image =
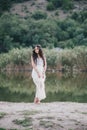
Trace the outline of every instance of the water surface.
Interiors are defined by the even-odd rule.
[[[47,98],[43,101],[46,102],[63,101],[81,102],[87,103],[87,73],[83,73],[71,75],[66,73],[64,74],[63,74],[59,72],[55,73],[47,73],[46,76],[46,80],[45,84],[46,88],[46,92]],[[33,102],[34,97],[35,93],[35,86],[32,80],[31,76],[31,72],[21,72],[17,73],[1,73],[0,76],[0,101],[18,102]]]

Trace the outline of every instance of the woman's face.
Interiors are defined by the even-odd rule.
[[[39,48],[37,47],[35,47],[35,53],[39,54],[37,53],[39,53]]]

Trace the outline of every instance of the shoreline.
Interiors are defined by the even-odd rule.
[[[0,115],[1,113],[5,113],[5,115],[1,118],[0,119],[0,128],[5,128],[6,130],[10,129],[21,130],[71,130],[87,130],[87,103],[83,103],[69,102],[59,102],[43,103],[39,104],[29,103],[20,102],[22,103],[4,102],[0,102]],[[30,117],[32,121],[32,125],[26,124],[28,125],[23,126],[23,124],[18,124],[14,122],[15,120],[18,121],[28,119],[28,121]]]

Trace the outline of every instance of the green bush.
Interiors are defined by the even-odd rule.
[[[56,8],[59,7],[63,6],[62,5],[63,0],[51,0],[53,4]]]
[[[87,68],[87,47],[83,46],[78,46],[80,47],[75,47],[73,51],[73,53],[75,53],[77,55],[76,64],[77,67],[79,68],[83,67],[81,68]]]
[[[59,12],[57,10],[55,13],[55,16],[59,16]]]
[[[15,3],[28,1],[30,0],[0,0],[0,16],[3,12],[4,11],[8,11],[14,2]]]
[[[12,15],[9,13],[4,13],[0,18],[0,53],[5,52],[7,52],[15,47],[16,48],[24,47],[28,47],[33,46],[37,44],[41,44],[43,48],[44,47],[48,47],[51,48],[55,47],[68,48],[72,48],[76,46],[83,45],[87,46],[87,23],[86,14],[85,14],[83,22],[76,20],[73,18],[67,18],[61,21],[58,19],[49,18],[47,17],[46,19],[42,18],[44,16],[43,13],[36,18],[41,18],[43,19],[36,20],[32,18],[23,19],[18,16],[14,15]]]
[[[49,52],[48,50],[44,53],[46,53],[47,62],[48,66],[49,67],[53,68],[57,66],[58,60],[58,56],[57,58],[58,54],[54,52],[56,51],[53,49],[52,48]]]
[[[74,12],[71,16],[72,19],[74,19],[80,23],[84,22],[87,18],[87,10],[83,10],[79,12]]]
[[[31,51],[31,49],[27,49],[25,48],[19,49],[18,48],[11,50],[9,53],[11,62],[14,64],[18,65],[21,64],[21,65],[28,64],[30,63]]]
[[[11,59],[10,61],[10,55],[8,54],[0,54],[0,68],[2,68],[6,67],[6,65],[10,64]]]
[[[49,11],[52,7],[52,10],[57,8],[62,7],[62,9],[67,10],[69,10],[73,8],[73,1],[71,0],[48,0],[49,3],[48,4]]]
[[[8,52],[8,50],[12,49],[12,39],[9,35],[5,35],[7,36],[4,36],[3,41],[1,38],[0,42],[1,44],[0,48],[0,52],[4,51],[2,52]]]
[[[77,68],[85,68],[86,70],[87,66],[87,47],[83,46],[78,46],[80,47],[76,47],[72,49],[62,49],[62,51],[59,47],[58,51],[56,48],[52,49],[44,49],[44,52],[46,56],[47,62],[48,69],[49,68],[57,68],[57,66],[61,66],[62,67],[66,70],[68,69],[68,70],[73,72],[74,67],[75,68],[79,69]],[[0,54],[0,68],[5,68],[8,64],[15,65],[28,65],[26,64],[30,65],[31,63],[31,59],[32,49],[30,48],[19,48],[21,49],[16,48],[18,49],[14,49],[10,51],[8,52],[10,53],[4,54]]]
[[[10,6],[11,8],[12,2],[11,0],[0,0],[0,16],[3,12],[4,11],[9,10]]]
[[[46,19],[47,18],[47,14],[44,12],[41,11],[37,11],[32,14],[32,18],[36,19],[37,20],[42,19]]]
[[[50,2],[46,5],[48,6],[46,7],[48,11],[56,10],[55,9],[55,7],[52,2]]]
[[[30,64],[31,60],[30,56],[31,58],[31,48],[27,49],[29,48],[23,48],[17,49],[19,48],[15,48],[13,49],[7,53],[3,54],[5,53],[1,54],[0,55],[0,66],[1,68],[5,68],[8,64],[17,65],[21,65]]]
[[[73,0],[63,0],[62,7],[64,10],[69,10],[74,8]]]
[[[75,63],[77,59],[77,55],[75,53],[74,54],[72,49],[71,49],[64,49],[66,50],[62,51],[62,58],[61,56],[62,67],[63,65],[65,70],[66,68],[66,67],[71,71],[73,71],[73,67],[75,66]]]

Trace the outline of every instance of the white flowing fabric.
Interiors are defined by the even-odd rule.
[[[42,78],[43,68],[43,62],[42,58],[37,58],[37,65],[36,66],[41,76],[40,79],[37,74],[37,73],[33,67],[32,74],[33,82],[35,83],[36,87],[36,92],[35,97],[39,99],[41,102],[41,100],[46,98],[45,88],[45,84],[44,84],[46,76],[45,73]]]

